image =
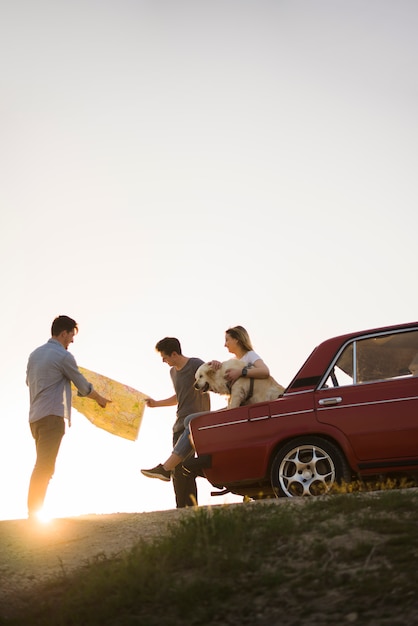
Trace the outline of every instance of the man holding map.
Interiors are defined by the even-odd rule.
[[[29,388],[30,400],[29,423],[36,446],[36,461],[31,477],[28,494],[28,518],[35,518],[42,508],[49,483],[55,471],[55,464],[62,438],[65,432],[65,417],[70,423],[71,405],[71,381],[76,387],[80,395],[90,398],[98,403],[100,407],[105,408],[109,400],[97,393],[78,369],[74,356],[67,349],[74,339],[74,335],[78,332],[77,323],[67,316],[62,315],[54,318],[51,329],[51,337],[47,343],[37,348],[30,354],[27,366],[26,381]]]

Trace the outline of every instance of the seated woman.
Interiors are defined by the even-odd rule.
[[[253,349],[250,338],[246,329],[241,326],[235,326],[225,331],[225,346],[229,352],[237,358],[245,363],[246,376],[249,378],[258,379],[268,378],[270,374],[269,369],[260,357]],[[175,445],[171,454],[165,462],[149,470],[142,469],[141,473],[146,476],[152,478],[158,478],[165,481],[170,481],[172,470],[180,463],[190,456],[193,451],[189,436],[190,434],[190,421],[201,413],[196,413],[188,416],[184,421],[185,429]],[[226,376],[228,380],[232,385],[243,373],[243,369],[234,369],[227,370]],[[221,362],[212,360],[211,364],[216,369],[221,368]]]

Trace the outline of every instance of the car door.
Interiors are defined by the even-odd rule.
[[[344,433],[348,440],[363,469],[371,469],[380,465],[382,461],[395,467],[409,464],[413,465],[418,464],[418,377],[414,376],[409,368],[418,349],[418,331],[360,339],[346,346],[329,371],[329,375],[315,393],[315,408],[318,421],[333,425]]]

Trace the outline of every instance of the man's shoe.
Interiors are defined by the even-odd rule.
[[[152,478],[157,478],[166,482],[169,482],[171,479],[171,471],[165,470],[162,464],[160,464],[155,467],[151,469],[145,470],[147,469],[141,469],[141,472],[144,476]]]

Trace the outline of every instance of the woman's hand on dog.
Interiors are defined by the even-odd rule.
[[[212,369],[215,370],[215,371],[220,369],[222,365],[222,363],[221,362],[216,360],[212,360],[209,364]]]
[[[241,377],[242,373],[242,369],[237,369],[233,368],[235,369],[227,369],[225,372],[225,377],[229,382],[234,383],[237,379]]]

